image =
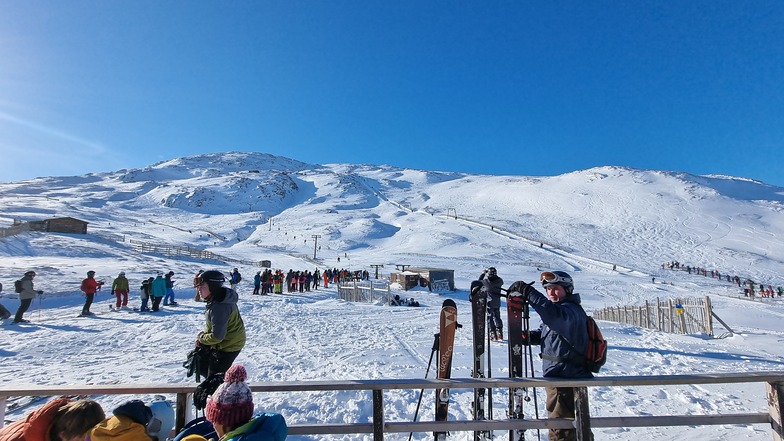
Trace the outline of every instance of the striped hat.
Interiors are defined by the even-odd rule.
[[[236,363],[226,371],[224,381],[215,391],[208,402],[206,408],[206,417],[208,421],[230,427],[236,427],[249,421],[253,415],[254,407],[252,393],[245,381],[248,377],[244,366]]]

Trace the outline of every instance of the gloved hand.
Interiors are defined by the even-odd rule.
[[[37,292],[38,294],[42,294],[45,292],[42,290],[38,290]]]
[[[113,289],[111,292],[112,295],[115,295],[115,291]]]
[[[535,282],[527,283],[520,281],[516,281],[509,287],[508,291],[509,293],[514,292],[519,292],[523,296],[524,300],[527,300],[529,295],[530,291],[534,289],[532,286]]]
[[[206,408],[207,400],[224,381],[224,373],[214,373],[199,385],[194,392],[193,397],[193,401],[194,407],[198,410]]]
[[[529,336],[529,332],[527,331],[522,331],[522,341],[524,346],[530,346],[531,344],[531,342]]]

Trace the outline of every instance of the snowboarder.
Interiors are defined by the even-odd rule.
[[[82,280],[80,288],[86,297],[84,306],[80,315],[83,316],[91,316],[95,314],[89,311],[93,302],[95,294],[101,287],[105,283],[102,281],[96,281],[94,278],[96,272],[91,270],[87,272],[87,278]]]
[[[483,271],[479,278],[483,285],[488,295],[487,308],[487,316],[488,328],[491,339],[498,340],[503,340],[503,322],[500,316],[501,296],[501,291],[503,284],[503,279],[498,276],[496,268],[490,267]]]
[[[520,281],[515,282],[509,287],[509,292],[519,292],[540,316],[542,323],[539,329],[531,331],[523,337],[526,345],[541,345],[542,370],[544,378],[592,378],[593,374],[584,365],[572,360],[583,358],[588,344],[587,317],[582,307],[579,294],[574,293],[573,280],[568,273],[562,271],[544,272],[540,275],[540,280],[547,293],[547,298],[530,284]],[[575,418],[575,406],[574,389],[570,387],[546,387],[546,407],[550,418]],[[576,431],[570,429],[550,429],[549,440],[576,440]]]

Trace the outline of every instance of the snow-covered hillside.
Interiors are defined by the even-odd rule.
[[[238,361],[246,365],[252,381],[346,378],[414,378],[424,376],[442,299],[456,299],[460,321],[469,324],[467,288],[485,266],[495,266],[507,286],[516,280],[534,280],[543,267],[571,272],[588,311],[608,305],[638,304],[646,300],[710,295],[718,315],[739,333],[729,338],[669,335],[608,322],[600,323],[610,341],[610,358],[603,375],[645,375],[782,369],[784,301],[754,302],[739,298],[737,285],[660,268],[662,263],[675,260],[776,286],[784,284],[784,189],[745,179],[602,166],[553,177],[468,175],[370,165],[333,164],[313,165],[265,154],[236,152],[172,159],[143,169],[0,184],[0,227],[10,226],[14,219],[33,220],[70,216],[89,222],[88,235],[28,233],[0,239],[0,280],[6,288],[0,302],[13,311],[18,303],[8,287],[27,269],[37,270],[36,287],[47,292],[31,309],[32,325],[7,325],[0,329],[0,381],[15,384],[51,384],[188,382],[180,365],[203,321],[200,304],[193,302],[190,281],[197,269],[239,267],[246,279],[241,289],[241,309],[251,338]],[[333,289],[294,295],[253,297],[250,282],[260,260],[271,260],[273,268],[302,270],[320,268],[372,269],[376,264],[385,278],[398,264],[455,269],[457,292],[400,292],[421,301],[422,308],[396,308],[338,301]],[[592,390],[592,415],[695,413],[765,409],[764,389],[675,387]],[[174,270],[181,305],[156,316],[108,312],[109,292],[98,295],[96,319],[76,319],[81,300],[77,286],[89,268],[108,281],[122,269],[134,285],[158,270]],[[283,413],[291,423],[369,421],[372,413],[367,396],[346,393],[255,396],[258,407]],[[710,428],[595,430],[598,439],[770,439],[766,427],[719,426]],[[241,264],[140,253],[131,241],[194,247],[249,263]],[[417,397],[406,390],[385,398],[389,420],[411,419]],[[457,334],[453,378],[470,376],[470,333],[468,326]],[[455,391],[451,418],[469,418],[469,391]],[[506,347],[493,345],[494,376],[506,376]],[[496,391],[495,405],[502,409],[506,392]],[[107,408],[123,398],[101,397]],[[432,419],[432,406],[425,406],[422,417]],[[452,439],[468,439],[467,434],[455,434]]]

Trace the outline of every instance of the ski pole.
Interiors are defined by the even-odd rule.
[[[425,375],[427,379],[434,355],[438,352],[440,344],[440,333],[436,333],[434,336],[434,340],[430,356]],[[416,408],[414,417],[412,422],[416,422],[421,404],[422,399],[423,395],[424,389],[421,389],[419,395],[418,402]],[[409,441],[412,439],[413,432],[410,432],[409,437]]]

